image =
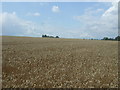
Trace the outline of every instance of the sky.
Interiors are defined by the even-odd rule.
[[[118,7],[116,2],[2,2],[2,12],[0,12],[0,19],[0,23],[2,27],[2,35],[15,36],[25,36],[36,37],[40,37],[44,34],[52,36],[58,36],[62,38],[82,38],[89,39],[91,38],[100,39],[104,37],[111,37],[113,38],[117,36],[118,34]]]

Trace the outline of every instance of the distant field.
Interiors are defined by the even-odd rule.
[[[14,37],[4,36],[2,42],[2,58],[3,64],[2,68],[3,70],[2,74],[3,82],[3,88],[8,88],[12,87],[17,88],[28,88],[26,87],[33,88],[33,87],[40,88],[72,88],[93,88],[91,87],[100,88],[102,87],[107,88],[117,88],[118,86],[118,42],[116,41],[111,41],[91,40],[69,39],[46,38],[42,38],[20,37]]]

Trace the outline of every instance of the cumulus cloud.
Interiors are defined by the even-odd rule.
[[[110,37],[114,37],[118,35],[118,8],[117,8],[118,6],[116,2],[112,3],[112,5],[109,9],[105,11],[103,9],[91,10],[93,9],[86,10],[86,12],[82,15],[78,16],[74,16],[74,19],[77,20],[82,24],[83,24],[83,27],[80,28],[80,30],[86,33],[88,34],[86,35],[89,35],[94,38],[101,38],[106,36]],[[98,14],[96,17],[95,14]],[[101,16],[98,16],[99,15]]]
[[[37,12],[32,15],[36,16],[40,16],[40,13]]]
[[[14,11],[13,13],[3,12],[4,13],[0,13],[0,17],[2,17],[2,21],[0,18],[0,23],[2,26],[2,35],[18,36],[28,36],[39,37],[43,34],[51,35],[55,36],[57,35],[61,37],[63,37],[70,38],[68,37],[74,38],[76,37],[75,33],[71,32],[72,30],[62,27],[56,26],[47,22],[43,22],[42,24],[37,24],[33,22],[26,20],[24,20],[17,16],[17,15]]]
[[[30,13],[27,13],[27,16],[40,16],[40,13],[38,12],[32,13],[28,12]]]
[[[112,7],[111,7],[102,15],[107,17],[113,15],[117,15],[118,13],[118,3],[114,2],[112,3]]]
[[[53,6],[52,8],[52,12],[58,13],[59,11],[60,13],[60,8],[57,6]]]
[[[1,13],[0,15],[2,18],[2,20],[0,20],[0,24],[2,24],[2,34],[5,35],[11,35],[22,36],[20,35],[26,36],[24,35],[29,36],[40,35],[41,32],[42,34],[42,30],[40,28],[39,26],[34,23],[30,21],[24,20],[18,17],[15,12],[11,13],[5,12]],[[41,31],[39,32],[38,32],[40,29]]]
[[[61,32],[61,30],[64,30],[65,32],[65,29],[60,27],[54,27],[56,26],[49,24],[51,23],[44,22],[40,24],[35,23],[31,21],[25,20],[19,17],[18,16],[15,12],[11,13],[6,12],[0,13],[0,17],[3,17],[1,18],[0,19],[0,24],[2,27],[2,35],[18,36],[28,36],[39,37],[43,35],[41,34],[46,34],[56,36],[54,35],[65,36],[65,33]]]

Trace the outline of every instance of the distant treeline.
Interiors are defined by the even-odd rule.
[[[105,38],[101,39],[102,40],[111,40],[116,41],[120,41],[120,36],[118,36],[114,38],[103,37]]]
[[[120,41],[120,36],[118,36],[114,38],[105,37],[102,39],[101,40],[111,40],[116,41]],[[42,35],[43,38],[59,38],[59,36],[54,36]],[[95,39],[91,38],[93,39],[88,39],[91,40],[99,40],[101,39]],[[85,40],[84,38],[83,40]]]
[[[42,37],[53,38],[60,38],[58,37],[60,36],[56,36],[54,37],[54,36],[42,35]]]
[[[109,40],[116,41],[120,41],[120,36],[118,36],[114,38],[105,37],[102,39],[92,39],[94,38],[88,40]]]

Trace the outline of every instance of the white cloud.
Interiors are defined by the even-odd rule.
[[[52,12],[58,13],[59,11],[60,13],[60,8],[57,6],[53,6],[52,8]]]
[[[86,10],[84,14],[79,16],[74,16],[74,19],[79,21],[81,25],[82,23],[83,25],[84,26],[79,29],[85,33],[87,33],[87,35],[89,35],[94,38],[101,38],[106,36],[110,37],[114,37],[118,35],[118,15],[117,11],[118,13],[117,3],[113,2],[115,3],[112,3],[112,5],[109,9],[105,11],[102,9],[93,10],[91,9]],[[101,16],[99,16],[95,15],[97,14]]]
[[[2,18],[2,20],[0,20],[0,24],[2,24],[2,34],[5,35],[17,35],[18,36],[22,35],[25,36],[23,35],[30,36],[39,35],[43,32],[40,28],[39,25],[37,25],[34,23],[30,21],[24,20],[18,17],[15,12],[11,13],[4,12],[0,14],[0,15]],[[40,30],[42,31],[39,31]]]
[[[36,16],[40,16],[40,13],[37,12],[32,15]]]
[[[49,22],[45,22],[45,21],[41,24],[39,24],[39,25],[33,22],[26,20],[24,20],[17,16],[17,13],[16,15],[13,11],[13,13],[4,12],[0,14],[1,18],[2,16],[2,21],[0,18],[0,23],[2,26],[2,35],[6,35],[19,36],[28,36],[39,37],[43,35],[41,34],[46,34],[55,36],[59,35],[57,36],[69,38],[71,37],[72,38],[76,38],[76,33],[72,33],[70,29],[63,27],[56,26]]]
[[[0,24],[2,27],[2,35],[22,36],[28,36],[39,37],[43,35],[41,34],[47,34],[56,36],[57,35],[62,36],[64,37],[65,35],[66,34],[60,31],[63,30],[65,31],[66,30],[60,27],[54,27],[56,26],[49,24],[51,23],[44,22],[41,24],[37,24],[31,21],[21,19],[20,16],[19,18],[15,12],[12,13],[4,12],[2,13],[0,13],[0,17],[3,17],[1,18],[0,19]]]
[[[27,16],[40,16],[40,13],[37,12],[33,13],[29,13],[31,12],[27,13]]]
[[[118,3],[114,2],[112,3],[112,7],[109,8],[103,15],[103,16],[107,17],[113,15],[117,15],[118,13]]]

